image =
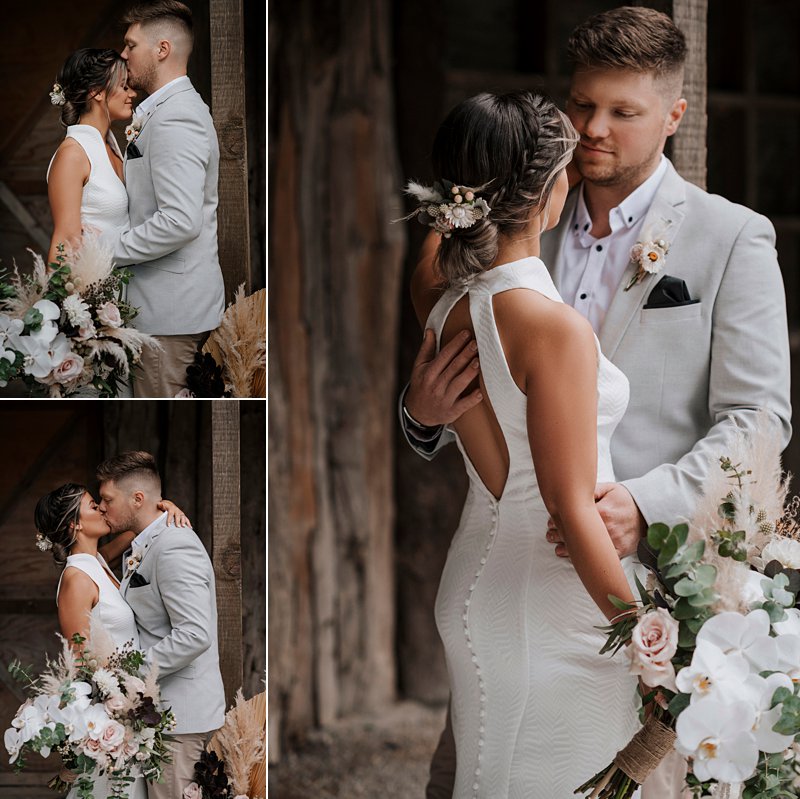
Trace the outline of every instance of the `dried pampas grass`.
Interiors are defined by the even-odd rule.
[[[60,695],[62,686],[65,680],[73,680],[77,677],[78,669],[78,656],[69,641],[59,634],[56,634],[62,643],[61,652],[54,662],[47,658],[47,668],[36,683],[34,689],[37,694],[43,694]]]
[[[20,274],[16,262],[14,262],[13,275],[8,276],[10,283],[14,290],[15,296],[4,300],[0,300],[0,310],[6,313],[13,319],[22,319],[29,309],[37,302],[41,300],[46,290],[48,279],[46,266],[42,257],[29,248],[28,250],[33,257],[34,265],[30,279]]]
[[[146,346],[159,350],[163,350],[163,347],[157,339],[132,327],[117,327],[103,326],[98,331],[98,335],[117,340],[126,348],[131,351],[136,362],[140,360],[143,348]]]
[[[83,295],[90,287],[107,279],[113,272],[113,253],[111,248],[101,243],[98,233],[91,230],[86,230],[83,235],[79,246],[74,248],[70,247],[65,247],[65,262],[70,266],[71,272],[70,280],[74,285],[78,294]]]
[[[706,545],[703,561],[716,567],[718,574],[716,584],[720,598],[714,609],[716,613],[729,610],[746,612],[748,608],[742,599],[743,590],[751,562],[774,536],[776,524],[784,514],[784,505],[788,489],[788,479],[783,479],[780,456],[781,452],[780,437],[776,421],[763,411],[759,411],[752,426],[748,428],[738,426],[729,440],[726,455],[737,470],[747,471],[741,478],[741,486],[731,472],[724,471],[718,462],[712,465],[703,485],[703,493],[690,524],[689,541],[705,539]],[[744,546],[747,552],[747,562],[738,562],[729,557],[720,556],[710,537],[718,530],[744,531],[745,535]],[[720,504],[729,497],[735,506],[734,519],[728,519],[720,514]]]
[[[263,799],[266,795],[266,774],[264,767],[266,756],[266,695],[264,691],[245,702],[241,689],[236,694],[235,705],[228,711],[222,728],[215,733],[207,747],[208,751],[213,751],[225,763],[225,771],[234,788],[234,795],[244,795],[252,799]]]
[[[234,301],[225,312],[219,327],[212,332],[202,351],[209,353],[222,368],[224,382],[234,398],[266,397],[266,291],[262,289],[249,296],[245,296],[243,283],[236,290]]]
[[[90,614],[90,625],[89,638],[86,644],[86,650],[92,659],[97,661],[98,666],[105,667],[116,651],[116,645],[99,619],[94,614]]]

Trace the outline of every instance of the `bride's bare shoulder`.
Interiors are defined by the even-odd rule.
[[[89,159],[83,148],[77,141],[72,138],[65,138],[58,147],[54,156],[50,175],[69,172],[78,174],[82,177],[88,177],[91,167]]]
[[[595,349],[594,334],[588,321],[578,312],[566,303],[555,301],[536,291],[522,288],[510,290],[494,296],[495,317],[504,348],[510,361],[535,361],[542,357],[552,358],[569,351],[574,347]]]

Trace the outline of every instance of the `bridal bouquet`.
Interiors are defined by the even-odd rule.
[[[21,276],[16,266],[11,277],[0,272],[0,387],[4,387],[10,379],[20,378],[31,388],[52,397],[87,396],[115,397],[129,377],[131,369],[139,361],[144,346],[157,346],[153,338],[128,326],[139,312],[121,299],[122,287],[129,281],[130,271],[113,268],[111,252],[93,234],[85,234],[80,249],[69,253],[60,245],[57,261],[47,268],[41,256],[33,253],[34,267],[31,276]]]
[[[157,782],[168,759],[166,733],[175,726],[173,714],[160,708],[156,668],[145,669],[143,653],[128,646],[117,650],[109,639],[92,630],[92,644],[85,647],[79,656],[65,640],[59,656],[36,681],[16,662],[8,670],[16,679],[26,682],[32,695],[19,709],[4,735],[4,744],[17,771],[24,768],[26,755],[33,751],[47,758],[53,750],[59,752],[65,766],[74,776],[77,799],[107,799],[93,794],[94,781],[98,775],[107,775],[112,798],[127,796],[127,785],[139,776]],[[70,787],[59,776],[49,782],[50,788],[65,791]],[[72,641],[79,646],[85,640],[76,635]]]
[[[694,797],[719,796],[767,799],[800,797],[800,530],[797,523],[798,497],[783,510],[788,486],[781,478],[779,445],[762,419],[755,434],[739,433],[730,453],[707,479],[703,499],[690,525],[652,524],[638,551],[641,562],[651,571],[645,586],[636,580],[641,604],[631,605],[615,600],[623,615],[605,629],[609,637],[603,651],[617,651],[626,643],[631,670],[645,687],[641,704],[648,707],[646,724],[610,766],[575,791],[593,797],[627,799],[672,747],[691,760],[687,782]]]

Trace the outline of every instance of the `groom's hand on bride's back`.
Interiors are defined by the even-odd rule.
[[[475,340],[467,330],[461,331],[437,352],[434,331],[426,329],[421,347],[413,365],[409,386],[404,399],[405,408],[412,417],[426,427],[433,427],[454,422],[483,399],[479,388],[463,396],[465,391],[478,375],[479,365]]]
[[[622,485],[617,483],[599,483],[595,490],[595,503],[620,558],[635,554],[640,540],[646,534],[646,523],[630,492]],[[569,557],[558,529],[553,525],[553,520],[549,518],[546,536],[549,542],[555,544],[555,554],[561,557]]]

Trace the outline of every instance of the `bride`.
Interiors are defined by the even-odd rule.
[[[446,182],[431,189],[410,185],[422,203],[415,214],[442,236],[430,235],[418,269],[412,282],[412,298],[420,323],[433,330],[439,348],[467,329],[477,341],[476,378],[464,393],[479,389],[484,400],[452,424],[469,478],[469,491],[440,582],[435,611],[451,681],[451,717],[456,747],[455,797],[567,799],[579,785],[606,765],[637,729],[634,681],[621,661],[598,656],[605,637],[595,628],[619,614],[608,595],[631,602],[632,565],[619,559],[593,501],[596,481],[614,481],[609,448],[611,436],[628,403],[626,376],[602,356],[589,323],[560,298],[539,255],[540,234],[556,225],[569,189],[565,169],[578,138],[572,125],[551,101],[526,91],[499,96],[485,93],[460,103],[449,115],[436,135],[433,156],[437,176]],[[544,535],[550,515],[557,521],[572,561],[555,558]]]
[[[127,86],[127,68],[125,62],[115,50],[85,48],[70,54],[59,72],[51,97],[53,103],[61,107],[61,120],[66,129],[65,138],[54,154],[48,169],[48,194],[54,227],[47,263],[55,262],[58,244],[76,247],[80,242],[82,233],[92,228],[111,244],[114,240],[113,236],[128,226],[128,198],[124,181],[122,153],[110,128],[112,122],[131,119],[132,101],[137,93]]]
[[[135,649],[139,647],[139,638],[133,612],[119,592],[119,583],[108,563],[117,561],[136,535],[132,532],[121,533],[109,543],[98,549],[98,540],[109,534],[110,529],[92,496],[84,486],[68,482],[39,500],[34,515],[39,548],[51,551],[56,565],[63,569],[56,592],[60,628],[62,636],[68,640],[76,633],[88,640],[91,621],[99,622],[118,648],[131,641]],[[167,523],[173,522],[179,526],[190,526],[185,516],[172,502],[162,500],[158,507],[168,513]],[[139,776],[128,788],[127,799],[147,799],[145,780]],[[111,794],[106,777],[95,779],[94,795],[99,798]],[[66,799],[77,799],[77,789],[73,789]]]

